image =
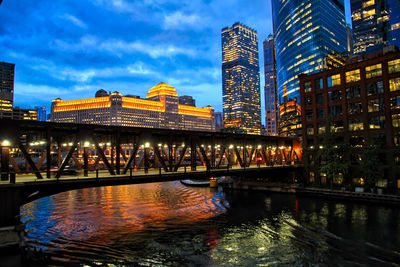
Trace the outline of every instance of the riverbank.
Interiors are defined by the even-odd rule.
[[[395,205],[400,205],[400,195],[372,193],[348,191],[342,190],[335,190],[322,188],[308,187],[301,187],[294,184],[271,182],[263,182],[240,180],[241,181],[236,181],[229,184],[225,184],[222,186],[226,189],[237,190],[251,190],[293,194],[300,196],[314,197],[350,201],[365,202]]]
[[[296,194],[302,196],[320,197],[325,198],[330,198],[342,200],[354,200],[362,202],[372,202],[376,203],[396,205],[400,205],[400,196],[398,195],[381,194],[360,192],[355,192],[340,190],[335,190],[318,188],[306,187],[302,188],[297,186],[296,190]]]

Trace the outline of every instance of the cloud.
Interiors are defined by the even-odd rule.
[[[61,16],[60,17],[60,18],[68,21],[75,25],[75,26],[85,29],[87,28],[87,24],[86,24],[81,20],[74,16],[69,14],[65,14]]]
[[[194,26],[203,25],[205,24],[201,23],[200,17],[196,14],[186,15],[181,12],[180,10],[169,15],[165,15],[164,20],[164,28],[167,29],[172,29],[176,28],[181,29],[186,26]]]

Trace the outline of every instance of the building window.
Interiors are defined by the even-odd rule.
[[[400,96],[394,96],[396,97],[391,97],[390,100],[390,105],[391,109],[399,109],[400,107]]]
[[[313,119],[313,111],[311,110],[306,110],[306,120],[310,120],[309,121]]]
[[[348,106],[348,112],[350,115],[354,115],[362,113],[362,103],[357,102],[355,103],[349,103]]]
[[[376,117],[371,117],[369,123],[369,128],[372,129],[384,129],[385,127],[385,117],[383,116],[378,116]]]
[[[368,96],[378,94],[383,93],[383,82],[381,81],[377,81],[379,82],[367,84],[367,92]]]
[[[361,89],[359,85],[355,86],[353,86],[346,89],[347,100],[348,99],[359,98],[361,95]]]
[[[360,136],[351,136],[350,139],[350,143],[351,147],[363,147],[365,145],[365,141],[364,137]]]
[[[394,79],[390,79],[389,82],[390,90],[391,92],[400,90],[400,78],[396,78]]]
[[[330,106],[329,109],[329,113],[330,117],[334,118],[337,117],[342,116],[342,106],[340,105],[336,105],[338,106]]]
[[[311,82],[305,82],[304,84],[305,92],[311,92],[312,88],[311,86]]]
[[[360,80],[360,70],[358,69],[356,70],[354,70],[346,72],[346,83],[356,82]]]
[[[322,123],[318,124],[318,134],[324,134],[326,131],[325,123]]]
[[[382,76],[382,64],[375,64],[377,65],[368,66],[365,68],[366,74],[366,78],[368,79],[380,76]]]
[[[376,98],[378,99],[369,100],[368,103],[368,112],[377,112],[384,111],[384,99],[382,98]]]
[[[400,147],[400,133],[396,133],[398,134],[394,134],[394,139],[393,142],[394,140],[394,145],[398,147],[399,145]]]
[[[338,75],[333,75],[328,77],[327,80],[328,87],[337,86],[341,84],[340,74],[336,74]]]
[[[313,135],[314,133],[314,129],[313,125],[307,125],[307,135]]]
[[[337,91],[329,91],[328,94],[328,101],[331,102],[336,102],[341,101],[342,97],[341,96],[341,91],[339,90],[335,90]]]
[[[309,172],[309,183],[312,184],[315,182],[315,176],[314,172]]]
[[[348,125],[349,131],[362,131],[364,130],[363,123],[361,119],[351,119],[348,121]]]
[[[344,129],[343,125],[343,121],[335,121],[330,123],[330,131],[335,133],[342,132]]]
[[[323,105],[324,101],[323,100],[323,94],[317,94],[316,97],[316,104],[319,105]]]
[[[396,72],[400,72],[400,59],[395,59],[397,60],[390,61],[388,62],[388,66],[389,74],[395,73]]]
[[[396,128],[400,127],[400,114],[393,114],[392,117],[392,123],[393,127],[397,127]]]
[[[321,78],[317,79],[315,81],[315,89],[318,90],[323,89],[323,79]]]
[[[308,106],[312,106],[313,101],[312,100],[312,95],[309,95],[305,96],[305,105]]]
[[[322,108],[318,109],[317,110],[317,118],[319,119],[323,119],[325,116],[325,110]]]

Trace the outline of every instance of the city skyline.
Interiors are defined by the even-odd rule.
[[[172,1],[146,1],[141,4],[129,3],[125,1],[90,1],[84,4],[72,1],[67,5],[62,2],[55,5],[48,3],[18,3],[14,1],[4,1],[0,9],[0,18],[5,21],[0,22],[0,45],[5,48],[0,53],[2,61],[16,63],[15,92],[15,106],[31,108],[37,105],[49,107],[52,99],[68,94],[67,99],[90,96],[93,91],[103,88],[108,91],[118,90],[124,94],[136,94],[143,95],[150,86],[163,81],[181,89],[183,94],[193,95],[198,101],[199,106],[212,105],[216,111],[222,111],[222,100],[221,95],[222,85],[220,61],[221,56],[220,39],[220,29],[239,21],[257,30],[259,37],[259,49],[263,41],[272,31],[272,21],[269,1],[253,1],[250,5],[235,1],[229,3],[229,11],[224,8],[228,3],[194,1],[182,5]],[[48,19],[44,19],[41,14],[49,14],[56,10]],[[264,86],[262,73],[260,86]],[[145,10],[143,14],[134,10]],[[136,28],[132,34],[126,33]]]

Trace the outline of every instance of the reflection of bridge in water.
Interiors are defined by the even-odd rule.
[[[1,162],[0,202],[2,203],[0,225],[12,224],[12,217],[18,214],[20,205],[38,197],[76,188],[110,185],[174,180],[192,177],[227,175],[239,175],[269,171],[276,172],[286,172],[295,168],[301,160],[301,149],[298,140],[286,137],[273,137],[214,132],[200,132],[158,129],[75,124],[54,123],[31,121],[0,120]]]

